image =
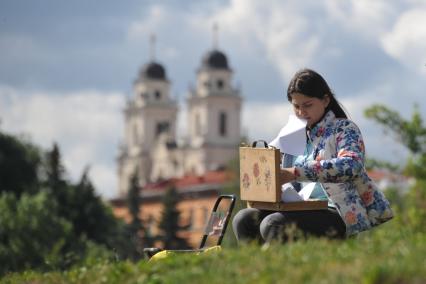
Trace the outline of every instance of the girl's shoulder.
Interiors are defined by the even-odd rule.
[[[359,128],[356,123],[351,120],[347,118],[335,118],[333,127],[338,128],[339,130],[339,128],[343,129],[352,128],[358,131],[360,131]]]

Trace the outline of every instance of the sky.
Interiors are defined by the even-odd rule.
[[[416,104],[425,118],[426,106],[423,98],[426,88],[426,1],[420,0],[341,0],[307,1],[290,0],[148,1],[81,0],[71,1],[43,0],[34,1],[14,0],[0,0],[0,130],[12,134],[23,136],[45,149],[50,149],[55,141],[59,145],[70,180],[78,180],[86,166],[90,166],[90,176],[100,196],[107,199],[117,196],[117,162],[118,150],[124,139],[124,122],[123,111],[126,100],[133,96],[133,83],[142,67],[153,58],[164,66],[171,84],[171,96],[179,102],[178,135],[184,136],[186,132],[185,115],[185,101],[189,86],[195,85],[196,73],[202,58],[214,46],[213,25],[218,25],[217,40],[218,48],[225,53],[234,72],[233,83],[240,88],[243,97],[242,122],[243,133],[251,140],[272,140],[286,122],[291,109],[286,97],[286,89],[290,79],[297,70],[306,67],[314,69],[324,76],[339,100],[362,131],[366,145],[367,157],[402,164],[409,154],[395,139],[384,132],[382,127],[364,117],[364,110],[374,104],[382,104],[398,112],[409,120]],[[152,34],[156,36],[155,53],[151,52],[149,39]]]

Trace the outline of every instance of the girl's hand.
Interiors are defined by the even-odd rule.
[[[280,170],[281,174],[281,181],[283,184],[286,183],[290,182],[295,180],[296,176],[295,178],[294,171],[294,167],[290,168],[283,168]]]

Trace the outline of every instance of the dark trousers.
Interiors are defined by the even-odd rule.
[[[286,241],[291,237],[298,237],[301,233],[304,237],[309,236],[314,236],[334,238],[345,238],[346,226],[339,214],[334,208],[329,208],[325,210],[289,211],[284,211],[280,212],[261,210],[253,208],[247,208],[239,211],[235,216],[232,223],[235,235],[238,241],[250,241],[257,240],[261,243],[273,241]]]

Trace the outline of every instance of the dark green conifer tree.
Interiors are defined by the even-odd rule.
[[[89,169],[87,166],[79,181],[72,189],[70,193],[70,201],[69,199],[70,206],[74,212],[72,216],[76,234],[80,236],[84,235],[84,237],[101,244],[109,244],[109,239],[116,229],[117,221],[114,217],[111,210],[103,202],[100,197],[96,194],[95,189],[89,177]]]
[[[187,243],[186,239],[178,236],[178,233],[183,230],[187,229],[187,226],[183,226],[180,224],[180,211],[176,208],[179,201],[178,193],[175,187],[171,187],[166,193],[163,198],[163,210],[161,216],[161,220],[159,224],[159,228],[161,232],[159,239],[162,240],[165,249],[186,249],[190,248],[189,244]]]
[[[128,225],[128,232],[132,247],[129,252],[129,257],[136,260],[143,257],[143,247],[151,247],[153,244],[153,240],[151,236],[147,234],[146,228],[144,227],[142,219],[140,218],[141,206],[141,202],[140,193],[142,189],[139,183],[139,179],[137,174],[137,170],[135,170],[135,173],[131,176],[127,199],[129,211],[131,217],[131,221]]]
[[[34,145],[19,138],[0,132],[0,192],[11,192],[19,197],[24,192],[32,194],[39,191],[39,180],[38,173],[41,162],[40,150]]]

